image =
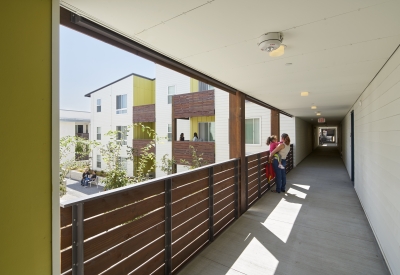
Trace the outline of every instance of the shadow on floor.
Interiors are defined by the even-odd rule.
[[[220,236],[183,269],[179,274],[208,274],[212,275],[233,274],[286,274],[306,275],[315,274],[389,274],[387,268],[367,220],[337,149],[333,147],[319,147],[298,166],[288,174],[287,183],[287,193],[276,194],[270,192],[266,194]]]

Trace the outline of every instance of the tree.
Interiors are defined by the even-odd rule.
[[[208,162],[202,158],[203,154],[197,155],[197,150],[191,145],[189,146],[192,151],[192,161],[190,162],[186,160],[182,159],[180,161],[186,168],[191,169],[199,168],[200,167],[208,164]]]
[[[71,170],[78,168],[82,168],[90,166],[90,159],[88,158],[93,148],[99,144],[95,141],[91,141],[80,137],[74,136],[67,136],[60,139],[59,151],[59,155],[60,161],[59,166],[60,170],[59,175],[60,197],[66,194],[66,187],[64,183],[66,177]],[[69,156],[73,153],[73,156]]]
[[[173,173],[173,165],[176,164],[176,160],[175,162],[174,158],[169,158],[168,156],[170,155],[166,154],[162,157],[161,162],[163,163],[161,164],[160,169],[165,173],[169,175]]]

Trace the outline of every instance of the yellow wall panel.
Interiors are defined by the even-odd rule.
[[[190,79],[190,91],[193,92],[198,92],[199,88],[198,89],[199,85],[199,81],[195,79],[191,78]]]
[[[137,76],[134,76],[133,79],[134,83],[133,84],[134,88],[133,95],[134,93],[133,100],[133,106],[138,106],[151,104],[155,104],[155,80],[151,80]]]
[[[136,139],[151,139],[146,131],[143,132],[141,127],[139,126],[137,126],[133,128],[133,138]],[[155,122],[141,122],[142,125],[149,127],[154,130],[155,130]]]
[[[215,116],[205,116],[203,117],[191,117],[190,120],[190,131],[191,135],[190,139],[193,139],[194,132],[198,133],[198,123],[201,122],[215,122]]]
[[[0,44],[0,57],[1,93],[0,110],[2,135],[1,136],[1,156],[0,160],[2,187],[0,194],[0,206],[1,228],[0,240],[2,251],[0,256],[1,274],[38,274],[42,275],[51,274],[52,263],[51,258],[51,229],[52,191],[51,173],[52,169],[51,156],[51,92],[52,78],[51,40],[52,0],[35,1],[21,0],[19,1],[3,1],[0,22],[3,43]]]

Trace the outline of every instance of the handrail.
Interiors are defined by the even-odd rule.
[[[126,186],[94,194],[87,197],[83,198],[76,199],[61,203],[60,202],[60,206],[64,208],[71,206],[78,203],[83,203],[116,194],[143,187],[144,186],[150,185],[156,182],[174,178],[186,174],[195,173],[200,170],[209,168],[218,165],[230,162],[238,159],[237,157],[232,159],[221,162],[207,165],[194,169],[186,171],[181,172],[178,174],[167,175],[162,177],[155,178],[144,182],[133,184]]]

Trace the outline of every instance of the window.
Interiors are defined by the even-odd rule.
[[[126,94],[124,95],[120,95],[116,96],[116,114],[122,114],[127,113],[127,96]]]
[[[101,140],[101,127],[97,127],[97,140]]]
[[[116,126],[116,130],[118,131],[117,136],[117,140],[119,140],[120,141],[122,145],[127,145],[127,126]]]
[[[199,137],[200,141],[211,141],[209,142],[215,141],[215,122],[203,122],[198,124],[199,128]]]
[[[97,112],[101,112],[101,99],[97,99]]]
[[[172,141],[172,124],[168,124],[168,141]]]
[[[127,158],[123,157],[118,157],[118,164],[122,170],[128,171],[127,170]]]
[[[213,90],[214,88],[214,87],[210,85],[203,82],[199,81],[199,92],[204,91]]]
[[[75,132],[78,133],[83,133],[83,125],[75,125]]]
[[[260,120],[259,118],[256,118],[252,119],[246,119],[245,122],[245,143],[248,144],[260,144]]]
[[[101,155],[97,155],[97,168],[101,168]]]
[[[175,86],[168,86],[168,104],[172,104],[172,97],[175,93]]]

